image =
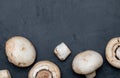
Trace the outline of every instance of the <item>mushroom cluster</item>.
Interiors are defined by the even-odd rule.
[[[15,66],[22,67],[27,67],[33,64],[36,58],[36,52],[35,48],[32,43],[32,42],[27,39],[27,38],[20,36],[15,36],[9,39],[8,39],[5,45],[5,52],[8,58],[8,61],[15,65]],[[96,70],[101,67],[103,63],[103,59],[100,53],[93,50],[87,50],[82,52],[81,52],[76,55],[73,60],[72,64],[72,68],[74,72],[81,75],[85,75],[86,77],[87,78],[94,78],[96,75]],[[47,61],[40,61],[35,64],[31,69],[28,74],[28,78],[61,78],[61,73],[59,68],[55,63],[45,60]],[[111,39],[108,43],[106,47],[106,57],[108,62],[113,66],[120,69],[120,37],[116,37],[116,38]],[[63,41],[62,43],[56,46],[54,50],[55,55],[62,61],[63,61],[71,54],[71,50],[68,47]],[[0,70],[0,78],[11,78],[11,76],[8,70]]]

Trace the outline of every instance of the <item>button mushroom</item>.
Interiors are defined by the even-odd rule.
[[[101,55],[95,51],[91,50],[87,50],[87,51],[82,52],[76,55],[73,61],[72,66],[73,69],[75,73],[85,75],[86,77],[87,78],[94,78],[96,75],[96,71],[100,66],[101,68],[101,66],[103,63],[103,59]]]
[[[7,57],[8,57],[9,62],[10,62],[19,67],[27,67],[31,65],[34,61],[36,57],[36,52],[34,47],[31,42],[27,39],[23,37],[19,36],[17,36],[10,38],[6,43],[5,48]]]
[[[0,70],[0,78],[11,78],[11,76],[8,70]]]
[[[36,63],[30,71],[29,70],[28,78],[60,78],[61,74],[60,76],[60,71],[57,65],[49,61],[41,61],[37,63]]]
[[[108,43],[106,47],[106,58],[109,63],[113,66],[120,69],[120,37],[115,37],[117,38],[112,38]]]
[[[64,61],[71,53],[71,51],[70,50],[64,42],[63,42],[57,46],[54,50],[55,55],[62,61]]]

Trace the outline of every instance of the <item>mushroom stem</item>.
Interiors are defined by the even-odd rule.
[[[36,78],[52,78],[52,75],[50,71],[46,70],[42,70],[37,73]]]
[[[120,47],[118,47],[116,51],[116,56],[119,60],[120,58]]]
[[[86,76],[86,78],[94,78],[96,75],[96,71],[93,72],[84,76]]]

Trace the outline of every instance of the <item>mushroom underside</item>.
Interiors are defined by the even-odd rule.
[[[49,61],[41,61],[37,63],[36,63],[30,71],[29,70],[28,78],[60,78],[61,74],[60,76],[60,71],[58,66],[55,64]]]
[[[109,41],[106,47],[106,56],[107,60],[113,67],[120,68],[120,38],[118,37],[119,38],[114,38]]]
[[[47,70],[43,69],[45,70],[41,70],[38,72],[37,73],[35,78],[53,78],[52,73],[51,71]]]

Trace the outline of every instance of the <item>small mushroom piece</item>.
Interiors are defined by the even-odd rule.
[[[5,48],[7,57],[8,57],[9,62],[10,62],[19,67],[27,67],[31,65],[34,61],[36,57],[36,52],[34,47],[31,42],[27,39],[23,37],[19,36],[17,36],[10,38],[6,43]]]
[[[11,78],[11,76],[8,70],[0,70],[0,78]]]
[[[85,75],[86,77],[87,78],[94,78],[96,75],[96,70],[100,67],[101,67],[103,63],[103,59],[101,55],[95,51],[91,50],[87,50],[85,51],[80,53],[76,55],[73,61],[72,66],[73,69],[75,73]]]
[[[57,65],[49,61],[41,61],[37,63],[36,63],[30,71],[29,70],[28,78],[60,78],[61,77],[60,72],[60,70]]]
[[[107,60],[112,66],[120,69],[120,37],[115,37],[117,38],[112,38],[108,43],[106,47],[106,58]]]
[[[64,42],[63,42],[57,46],[54,50],[55,55],[62,61],[64,61],[71,53],[71,51],[70,50]]]

